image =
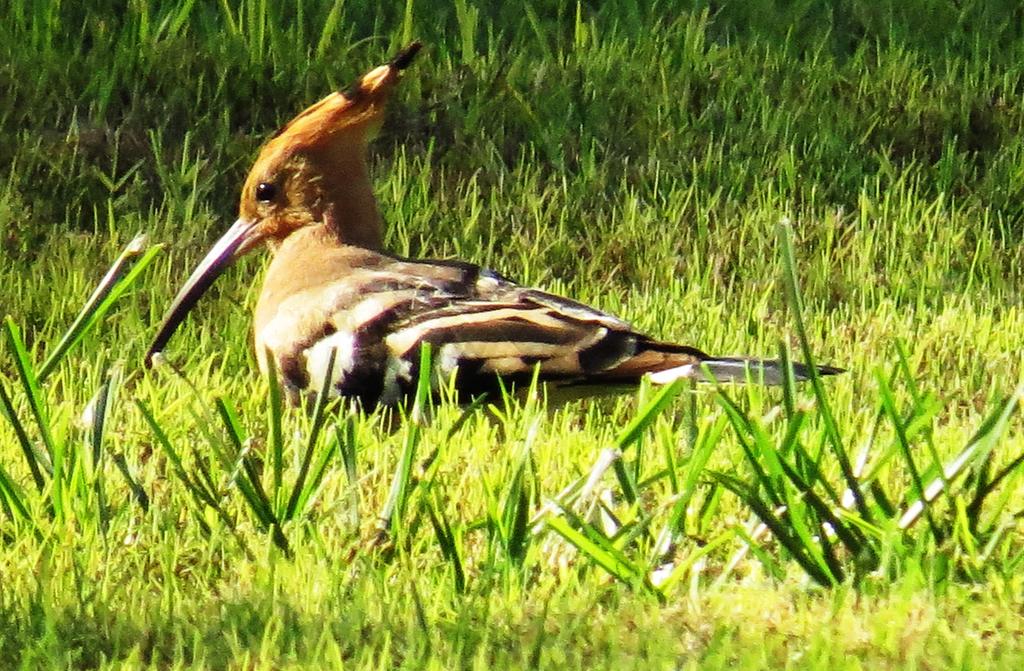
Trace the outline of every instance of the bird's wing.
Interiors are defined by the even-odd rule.
[[[670,351],[656,351],[659,344],[633,330],[626,322],[580,303],[517,284],[489,270],[459,262],[417,262],[397,259],[351,270],[333,282],[315,287],[316,297],[301,291],[282,303],[260,340],[271,345],[288,334],[289,350],[276,349],[279,366],[294,389],[316,389],[322,386],[333,351],[332,383],[339,394],[361,397],[366,404],[391,403],[408,394],[416,384],[422,344],[431,344],[434,372],[439,382],[453,379],[457,392],[467,397],[530,381],[536,373],[540,381],[563,384],[634,384],[644,373],[692,362],[701,354],[691,348],[668,346]]]
[[[523,287],[491,271],[469,265],[456,265],[464,274],[462,282],[438,288],[436,283],[427,283],[428,288],[382,323],[383,350],[378,355],[386,358],[382,400],[389,401],[408,393],[415,383],[422,344],[431,344],[435,374],[443,381],[454,377],[454,388],[464,397],[494,391],[503,386],[529,383],[535,375],[542,382],[570,385],[635,384],[644,373],[694,362],[703,354],[694,349],[671,346],[669,351],[656,351],[659,345],[618,318],[575,301],[535,289]],[[414,263],[403,268],[409,277],[434,277],[435,265]],[[385,291],[380,303],[395,304],[384,299]]]

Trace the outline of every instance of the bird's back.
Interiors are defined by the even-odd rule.
[[[643,374],[693,363],[704,356],[693,348],[656,343],[617,318],[574,301],[520,285],[479,266],[461,262],[404,259],[345,245],[326,245],[311,234],[288,239],[278,250],[267,274],[256,313],[255,338],[261,361],[269,349],[292,397],[321,388],[333,352],[332,388],[340,395],[357,397],[367,406],[398,401],[412,391],[416,381],[422,344],[431,343],[435,372],[441,380],[455,375],[457,392],[467,397],[530,381],[536,373],[542,382],[589,386],[634,384]]]

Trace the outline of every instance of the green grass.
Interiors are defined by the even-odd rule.
[[[1024,656],[1021,389],[1024,186],[1024,20],[1013,2],[910,2],[580,3],[286,3],[185,0],[73,3],[9,0],[0,5],[0,312],[0,505],[0,656],[10,668],[845,668],[1018,668]],[[681,385],[549,409],[542,393],[466,408],[422,399],[410,416],[352,414],[326,402],[298,411],[281,407],[280,391],[257,374],[248,322],[265,256],[248,258],[219,281],[166,350],[172,366],[143,373],[139,364],[155,326],[185,274],[234,216],[239,185],[260,142],[302,107],[354,78],[414,37],[428,45],[400,88],[372,156],[389,247],[402,254],[463,257],[613,311],[649,332],[716,352],[815,359],[849,368],[844,376],[778,389]],[[126,253],[103,291],[94,287],[141,231],[149,242]]]

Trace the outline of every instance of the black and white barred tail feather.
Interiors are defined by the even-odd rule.
[[[650,374],[651,381],[660,384],[668,383],[680,378],[690,378],[705,382],[749,382],[770,385],[780,385],[784,383],[785,373],[783,361],[737,357],[706,357],[701,362],[655,372]],[[806,381],[811,378],[811,369],[806,364],[791,362],[794,380],[798,382]],[[828,376],[845,372],[844,369],[825,365],[817,365],[818,376]]]

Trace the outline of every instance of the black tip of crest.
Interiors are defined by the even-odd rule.
[[[411,63],[422,47],[422,43],[418,41],[413,41],[396,54],[388,63],[388,66],[400,71],[406,69]],[[339,90],[347,99],[354,102],[363,95],[363,76],[359,76],[352,84]]]
[[[388,64],[398,70],[404,70],[410,65],[422,47],[422,43],[418,40],[412,42],[404,48],[397,54],[393,57]]]

